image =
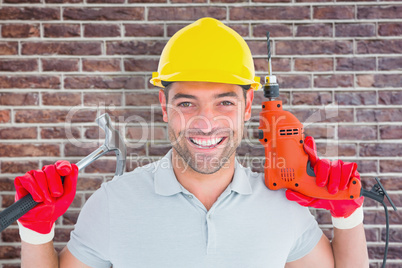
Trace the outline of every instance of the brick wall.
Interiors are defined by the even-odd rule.
[[[37,169],[58,159],[66,159],[76,162],[102,144],[102,134],[94,121],[101,113],[108,112],[125,136],[129,152],[127,170],[160,158],[169,148],[166,131],[158,104],[157,89],[148,83],[152,71],[157,69],[158,58],[167,40],[181,27],[201,17],[209,16],[222,20],[241,34],[247,41],[255,58],[257,75],[264,76],[267,70],[265,33],[270,30],[272,40],[273,70],[278,76],[284,108],[293,112],[306,126],[306,132],[316,138],[320,155],[332,159],[339,157],[347,161],[357,161],[365,188],[372,187],[374,175],[380,177],[400,211],[390,213],[391,231],[388,267],[402,267],[402,126],[402,37],[402,5],[400,1],[270,0],[240,1],[227,0],[0,0],[0,184],[2,208],[13,204],[13,178],[31,169]],[[77,196],[68,212],[58,220],[55,242],[58,248],[63,248],[83,203],[103,182],[112,178],[115,167],[115,158],[111,155],[97,161],[80,174]],[[371,200],[365,200],[365,223],[371,263],[370,267],[380,267],[385,241],[385,221],[383,209]],[[264,153],[257,140],[258,116],[263,95],[257,91],[252,121],[247,124],[247,137],[238,152],[239,160],[260,171]],[[0,235],[0,267],[18,267],[20,254],[18,231],[14,224]],[[331,236],[330,218],[327,212],[313,211],[326,233]]]

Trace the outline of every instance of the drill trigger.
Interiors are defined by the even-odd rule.
[[[316,176],[314,170],[314,169],[311,165],[310,159],[309,161],[308,159],[307,164],[306,170],[308,175],[312,177],[315,177]]]

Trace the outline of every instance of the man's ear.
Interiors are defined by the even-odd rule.
[[[163,89],[160,89],[159,92],[159,100],[161,105],[163,116],[163,120],[164,122],[168,122],[167,111],[166,97]]]
[[[244,120],[246,121],[250,120],[251,116],[252,100],[253,102],[254,96],[254,91],[253,89],[249,89],[246,94],[247,97],[245,109],[245,115]]]

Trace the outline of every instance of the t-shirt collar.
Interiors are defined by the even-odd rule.
[[[164,196],[170,196],[182,192],[185,190],[181,184],[178,181],[174,173],[172,163],[172,148],[162,159],[155,163],[157,166],[155,172],[154,181],[155,193]],[[252,193],[252,190],[249,179],[245,171],[245,168],[235,159],[235,171],[233,179],[229,186],[228,185],[229,189],[243,195],[248,195]]]

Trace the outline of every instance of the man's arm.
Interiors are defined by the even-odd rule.
[[[331,244],[324,234],[321,239],[314,249],[304,257],[298,260],[286,264],[285,268],[294,268],[315,267],[324,268],[328,267],[352,268],[369,267],[366,241],[363,224],[361,224],[351,229],[338,229],[334,226],[334,237]]]
[[[66,246],[59,255],[54,248],[53,241],[49,242],[45,244],[37,245],[30,244],[22,241],[21,246],[21,267],[32,267],[55,268],[59,267],[62,268],[86,268],[91,267],[86,265],[73,256]]]

